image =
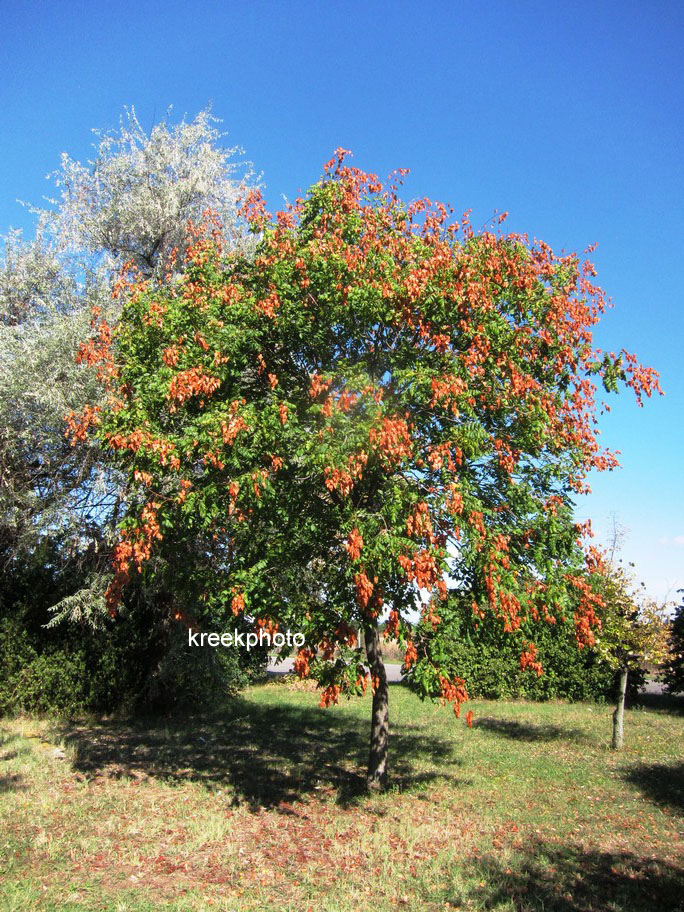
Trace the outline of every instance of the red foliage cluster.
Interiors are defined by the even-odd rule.
[[[421,501],[415,505],[406,522],[407,533],[409,537],[425,537],[432,545],[436,539],[429,513],[429,506],[427,502]]]
[[[244,593],[240,592],[235,592],[232,598],[231,605],[232,612],[234,616],[237,616],[244,612],[245,606],[245,600]]]
[[[114,576],[105,594],[106,603],[111,617],[115,614],[118,606],[123,588],[129,582],[131,565],[135,565],[138,571],[141,572],[143,562],[150,557],[154,541],[163,539],[158,520],[158,512],[162,504],[155,501],[146,503],[142,511],[139,525],[131,530],[125,529],[121,532],[119,541],[114,548],[113,557]]]
[[[96,426],[100,424],[100,417],[101,407],[97,405],[94,406],[86,405],[80,415],[72,411],[66,416],[67,430],[64,435],[71,441],[72,445],[87,440],[91,426]]]
[[[351,648],[356,646],[358,638],[357,632],[344,621],[342,621],[336,629],[335,632],[335,636],[338,642],[342,643]]]
[[[271,319],[275,319],[276,313],[280,305],[280,301],[276,292],[274,291],[263,300],[256,303],[256,308],[267,317]]]
[[[355,574],[356,592],[356,601],[364,616],[372,619],[377,617],[381,608],[384,603],[384,600],[378,588],[378,578],[376,575],[372,582],[364,571]]]
[[[369,435],[370,444],[381,456],[384,463],[387,467],[394,467],[411,457],[413,450],[413,442],[408,423],[401,417],[384,417],[380,428],[371,428]]]
[[[461,705],[469,700],[465,682],[462,678],[457,678],[450,680],[440,674],[439,678],[440,688],[440,698],[443,706],[447,703],[452,703],[454,707],[454,711],[457,718],[460,717]],[[471,725],[472,717],[468,724]]]
[[[270,213],[268,213],[262,193],[259,189],[251,189],[238,211],[239,215],[245,217],[255,230],[263,230],[263,227],[270,218]]]
[[[323,690],[319,705],[322,709],[338,703],[340,694],[342,690],[341,686],[338,684],[331,684]]]
[[[294,671],[301,679],[309,676],[310,672],[310,663],[314,656],[313,650],[309,647],[306,646],[299,650],[294,662]]]
[[[230,407],[231,417],[227,420],[221,421],[221,431],[224,442],[231,447],[238,434],[243,431],[248,431],[249,428],[244,418],[237,413],[242,403],[236,400],[231,403]]]
[[[415,581],[419,588],[426,589],[429,593],[441,578],[441,574],[434,555],[425,548],[419,550],[411,557],[404,555],[399,555],[397,559],[409,582]]]
[[[525,643],[523,651],[520,657],[520,665],[523,670],[529,669],[536,672],[538,676],[541,676],[543,672],[542,666],[538,659],[536,647],[534,643]]]
[[[363,451],[360,452],[350,455],[348,459],[348,471],[343,469],[333,468],[327,465],[324,470],[324,482],[329,491],[337,490],[345,497],[353,490],[355,480],[361,480],[363,476],[363,470],[368,461],[368,455]]]
[[[407,672],[414,665],[418,657],[417,651],[415,645],[412,640],[409,640],[406,647],[404,662],[404,668]]]
[[[399,637],[400,623],[400,619],[399,612],[394,609],[392,609],[389,614],[383,633],[385,639],[395,639]]]
[[[223,248],[223,234],[221,221],[216,212],[207,208],[202,214],[201,221],[196,226],[192,220],[188,220],[187,231],[188,243],[185,256],[186,263],[199,267],[205,265],[210,259],[221,255]]]
[[[349,534],[347,543],[344,545],[347,551],[352,560],[358,560],[365,542],[358,529],[359,528],[354,528]]]
[[[101,317],[101,309],[95,305],[92,310],[91,327],[94,331],[94,335],[89,339],[80,345],[76,360],[77,364],[85,364],[96,369],[98,380],[104,384],[108,390],[118,377],[119,373],[112,351],[113,331],[107,320]]]
[[[316,372],[311,377],[311,383],[309,391],[310,398],[315,398],[322,392],[327,392],[331,386],[332,380],[326,379]]]
[[[175,375],[171,381],[169,389],[169,399],[181,404],[192,397],[197,396],[202,397],[200,404],[204,405],[204,398],[208,398],[222,385],[219,378],[207,374],[200,368],[194,367],[181,371]],[[170,410],[175,411],[176,406],[172,405]]]

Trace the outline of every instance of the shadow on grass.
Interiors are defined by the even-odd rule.
[[[4,728],[0,728],[0,748],[6,748],[13,744],[17,744],[20,740],[18,736],[10,732]]]
[[[297,705],[286,701],[264,705],[237,698],[227,708],[212,714],[138,721],[133,723],[105,722],[94,725],[62,724],[57,732],[74,757],[73,769],[88,776],[148,776],[170,781],[199,781],[209,786],[232,789],[236,803],[246,802],[254,809],[294,801],[311,792],[335,792],[338,803],[351,804],[365,793],[365,768],[368,752],[369,722],[315,707]],[[445,766],[452,762],[450,742],[432,740],[424,734],[394,725],[390,741],[391,785],[403,789],[415,788],[433,780],[451,778],[437,771],[417,772],[415,767],[425,763]]]
[[[5,729],[0,729],[0,762],[4,762],[16,759],[20,752],[16,746],[20,740],[16,735],[10,733]],[[17,777],[12,777],[8,775],[0,776],[0,792],[10,790],[11,786],[5,785],[6,781]]]
[[[579,742],[588,742],[592,740],[580,729],[548,724],[523,723],[515,720],[510,720],[488,717],[476,718],[474,725],[479,729],[487,730],[514,740],[528,742],[566,741]]]
[[[649,799],[657,804],[671,809],[679,813],[684,813],[684,763],[670,765],[655,763],[653,764],[640,764],[624,771],[623,776],[626,780],[635,786]]]
[[[8,774],[4,775],[0,775],[0,794],[7,793],[7,792],[24,790],[26,787],[23,782],[23,777],[18,774]]]
[[[477,900],[477,908],[514,909],[520,912],[600,912],[609,909],[613,912],[681,912],[684,908],[684,867],[627,852],[585,851],[579,846],[559,846],[536,842],[525,853],[504,861],[488,855],[467,864],[460,874],[473,885],[459,892],[455,887],[445,899],[449,904],[456,905]]]
[[[651,693],[641,692],[633,705],[635,708],[642,708],[659,711],[676,715],[684,715],[684,694],[677,695],[666,693]]]

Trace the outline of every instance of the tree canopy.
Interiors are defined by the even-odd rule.
[[[264,629],[292,629],[306,636],[295,667],[304,676],[315,658],[325,662],[323,704],[371,685],[374,692],[369,782],[384,782],[387,762],[387,694],[378,624],[386,616],[385,635],[404,641],[412,684],[453,704],[457,712],[467,697],[466,682],[439,660],[440,606],[449,585],[469,594],[474,614],[493,613],[512,634],[525,616],[543,623],[573,611],[579,642],[590,641],[598,603],[587,579],[581,528],[572,523],[572,496],[585,489],[587,471],[617,466],[616,456],[598,447],[595,419],[597,383],[612,391],[625,384],[641,399],[659,388],[657,374],[624,350],[619,356],[594,349],[591,331],[607,304],[591,263],[499,228],[504,218],[478,232],[443,204],[399,199],[400,171],[387,184],[346,164],[346,152],[340,149],[307,195],[272,218],[256,190],[245,199],[242,211],[258,240],[254,257],[222,249],[220,223],[210,217],[195,225],[175,282],[161,282],[129,270],[117,286],[124,300],[121,318],[114,328],[96,310],[93,337],[80,353],[109,387],[109,399],[70,417],[72,439],[94,436],[109,450],[131,485],[114,557],[115,579],[106,596],[114,613],[123,588],[153,553],[176,548],[180,539],[202,540],[195,559],[179,569],[177,613],[196,625],[214,626],[228,613],[245,614]],[[416,605],[435,634],[430,653],[419,655],[412,636]],[[533,641],[521,643],[523,665],[539,672]]]

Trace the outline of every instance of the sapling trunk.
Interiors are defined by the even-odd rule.
[[[620,671],[620,678],[617,705],[613,713],[613,726],[611,747],[615,750],[619,750],[623,747],[624,733],[624,713],[626,692],[628,675],[628,669],[624,666]]]
[[[386,673],[383,662],[378,628],[375,624],[365,628],[365,644],[372,680],[374,684],[369,758],[367,776],[367,788],[372,789],[381,789],[387,786],[387,775],[389,732],[388,699],[388,686]]]

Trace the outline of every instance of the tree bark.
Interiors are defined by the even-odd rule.
[[[623,748],[624,730],[624,713],[626,692],[628,673],[628,669],[624,666],[620,671],[620,679],[617,706],[613,713],[613,726],[611,747],[615,750],[619,750]]]
[[[377,623],[365,628],[364,632],[367,656],[372,680],[375,685],[373,695],[370,748],[367,777],[367,786],[369,790],[386,788],[387,782],[387,774],[389,731],[388,698],[388,686],[386,673],[382,658],[379,633]]]

